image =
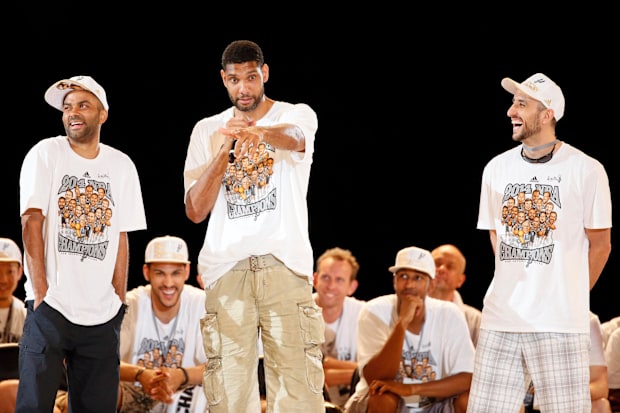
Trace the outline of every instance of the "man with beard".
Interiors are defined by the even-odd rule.
[[[270,72],[260,47],[250,40],[238,40],[228,44],[222,55],[220,76],[233,105],[222,112],[198,121],[192,131],[184,168],[185,209],[188,219],[197,224],[209,219],[205,239],[198,258],[198,269],[205,286],[207,313],[202,325],[203,338],[208,360],[204,383],[211,413],[261,410],[257,379],[258,355],[256,342],[260,331],[263,346],[268,411],[305,412],[320,412],[324,410],[323,389],[324,381],[321,346],[324,340],[324,324],[321,313],[312,296],[313,270],[313,253],[309,238],[307,202],[306,198],[314,149],[314,138],[318,125],[316,114],[308,104],[296,104],[270,99],[264,93]],[[249,198],[245,192],[227,191],[231,163],[237,180],[246,178],[260,166],[253,163],[274,161],[271,175],[262,190]],[[265,143],[264,160],[252,155],[261,149]]]
[[[589,382],[590,314],[590,291],[600,276],[610,254],[612,221],[610,188],[606,171],[600,162],[556,137],[556,124],[564,115],[565,100],[561,88],[543,73],[536,73],[521,83],[505,77],[500,84],[513,96],[507,113],[512,129],[512,138],[518,145],[494,157],[483,169],[477,228],[488,231],[495,260],[494,277],[484,297],[480,334],[477,345],[474,371],[467,411],[471,413],[491,413],[517,411],[522,403],[530,380],[535,384],[538,407],[545,412],[585,412],[591,409]],[[544,243],[521,244],[512,242],[514,235],[505,233],[501,222],[503,202],[523,191],[528,198],[537,188],[563,219],[557,221],[552,237],[547,237]]]

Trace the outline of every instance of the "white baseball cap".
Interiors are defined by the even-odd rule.
[[[394,266],[389,267],[390,272],[394,273],[403,268],[415,270],[428,274],[433,280],[435,277],[435,263],[430,251],[416,247],[410,247],[402,249],[398,252]]]
[[[536,73],[521,83],[515,81],[507,77],[501,80],[502,87],[514,95],[518,89],[519,90],[531,97],[541,102],[546,108],[553,109],[556,121],[560,120],[564,114],[565,102],[563,94],[559,86],[544,74],[540,73]]]
[[[75,86],[94,94],[101,102],[106,111],[110,109],[107,100],[105,91],[92,77],[80,75],[67,79],[59,80],[49,87],[45,94],[45,99],[48,104],[57,109],[62,111],[65,97],[71,91],[76,90]]]
[[[22,254],[20,249],[18,245],[12,240],[8,238],[0,238],[0,262],[18,262],[21,266],[22,262]]]
[[[180,238],[172,236],[164,236],[152,239],[147,245],[145,253],[145,263],[154,263],[158,262],[173,263],[178,263],[187,264],[191,262],[188,259],[188,249],[185,241]]]

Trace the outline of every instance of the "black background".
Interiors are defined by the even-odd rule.
[[[319,120],[309,192],[310,234],[315,256],[336,245],[353,251],[360,263],[358,298],[367,299],[393,291],[388,269],[400,248],[413,245],[431,249],[442,243],[455,243],[467,256],[467,280],[461,291],[465,301],[479,308],[492,276],[493,258],[487,232],[475,229],[482,169],[492,156],[514,146],[507,112],[512,96],[501,88],[500,80],[507,76],[519,81],[541,71],[561,85],[567,103],[564,117],[557,126],[558,137],[600,160],[608,170],[613,201],[618,200],[617,124],[618,28],[610,23],[612,12],[590,5],[590,9],[559,10],[550,2],[532,9],[486,10],[437,4],[436,10],[407,10],[383,2],[367,9],[359,5],[343,6],[337,14],[331,7],[296,3],[270,12],[263,3],[186,6],[181,3],[162,7],[127,5],[123,7],[99,3],[86,10],[83,5],[51,2],[44,6],[20,5],[3,14],[3,141],[0,171],[5,189],[0,234],[21,243],[18,175],[24,155],[39,139],[64,134],[60,112],[45,103],[43,93],[54,81],[76,75],[92,75],[106,90],[111,111],[100,140],[127,153],[134,161],[140,174],[149,230],[130,233],[130,288],[144,283],[141,269],[145,245],[155,236],[174,234],[187,240],[193,265],[191,283],[195,285],[196,261],[208,223],[192,224],[184,214],[182,172],[191,129],[198,120],[231,106],[219,74],[221,53],[229,41],[246,38],[260,44],[271,70],[265,93],[273,99],[310,104]],[[616,248],[591,296],[591,308],[604,321],[620,314],[617,302],[618,254]],[[612,230],[612,244],[616,246],[617,232]]]

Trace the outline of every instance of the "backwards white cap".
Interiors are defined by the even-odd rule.
[[[106,111],[110,109],[107,100],[105,91],[92,77],[79,75],[67,79],[59,80],[49,87],[45,94],[45,99],[48,104],[57,109],[62,111],[65,97],[71,91],[75,90],[75,86],[94,94],[101,102]]]
[[[170,236],[163,236],[152,239],[148,244],[145,253],[145,263],[165,262],[166,263],[180,263],[187,264],[191,262],[188,259],[188,249],[184,240],[178,237]]]
[[[502,87],[514,95],[518,89],[527,95],[541,102],[546,108],[553,109],[556,121],[560,120],[564,114],[565,102],[563,94],[559,86],[544,74],[540,73],[536,73],[521,83],[515,81],[506,77],[501,82]]]

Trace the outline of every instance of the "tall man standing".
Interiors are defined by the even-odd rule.
[[[478,340],[473,378],[467,411],[471,413],[517,412],[522,403],[531,377],[535,387],[537,402],[542,412],[589,412],[591,408],[589,381],[589,347],[590,343],[589,292],[597,281],[608,259],[611,247],[610,236],[612,222],[610,189],[607,175],[602,163],[556,137],[556,124],[564,115],[565,100],[560,87],[543,73],[536,73],[521,83],[504,77],[501,86],[513,95],[507,114],[512,126],[512,139],[521,144],[491,159],[483,171],[477,228],[488,230],[495,259],[494,276],[484,298],[480,336]],[[550,196],[537,212],[539,217],[551,209],[558,213],[553,229],[534,236],[534,242],[524,243],[525,228],[519,220],[508,226],[502,222],[502,209],[509,199],[523,192],[527,200],[535,190]]]
[[[229,44],[223,51],[220,74],[233,106],[220,113],[200,120],[192,131],[185,164],[184,175],[186,216],[198,224],[209,217],[204,243],[198,258],[198,270],[204,281],[206,296],[206,314],[202,329],[208,361],[204,383],[206,396],[212,413],[244,411],[260,411],[257,371],[258,363],[257,342],[260,329],[264,352],[264,362],[268,411],[305,412],[324,412],[322,355],[320,347],[324,340],[324,325],[320,310],[312,298],[313,256],[308,230],[307,195],[317,122],[316,114],[307,104],[278,101],[266,97],[264,84],[269,80],[269,69],[260,47],[252,41],[238,40]]]

